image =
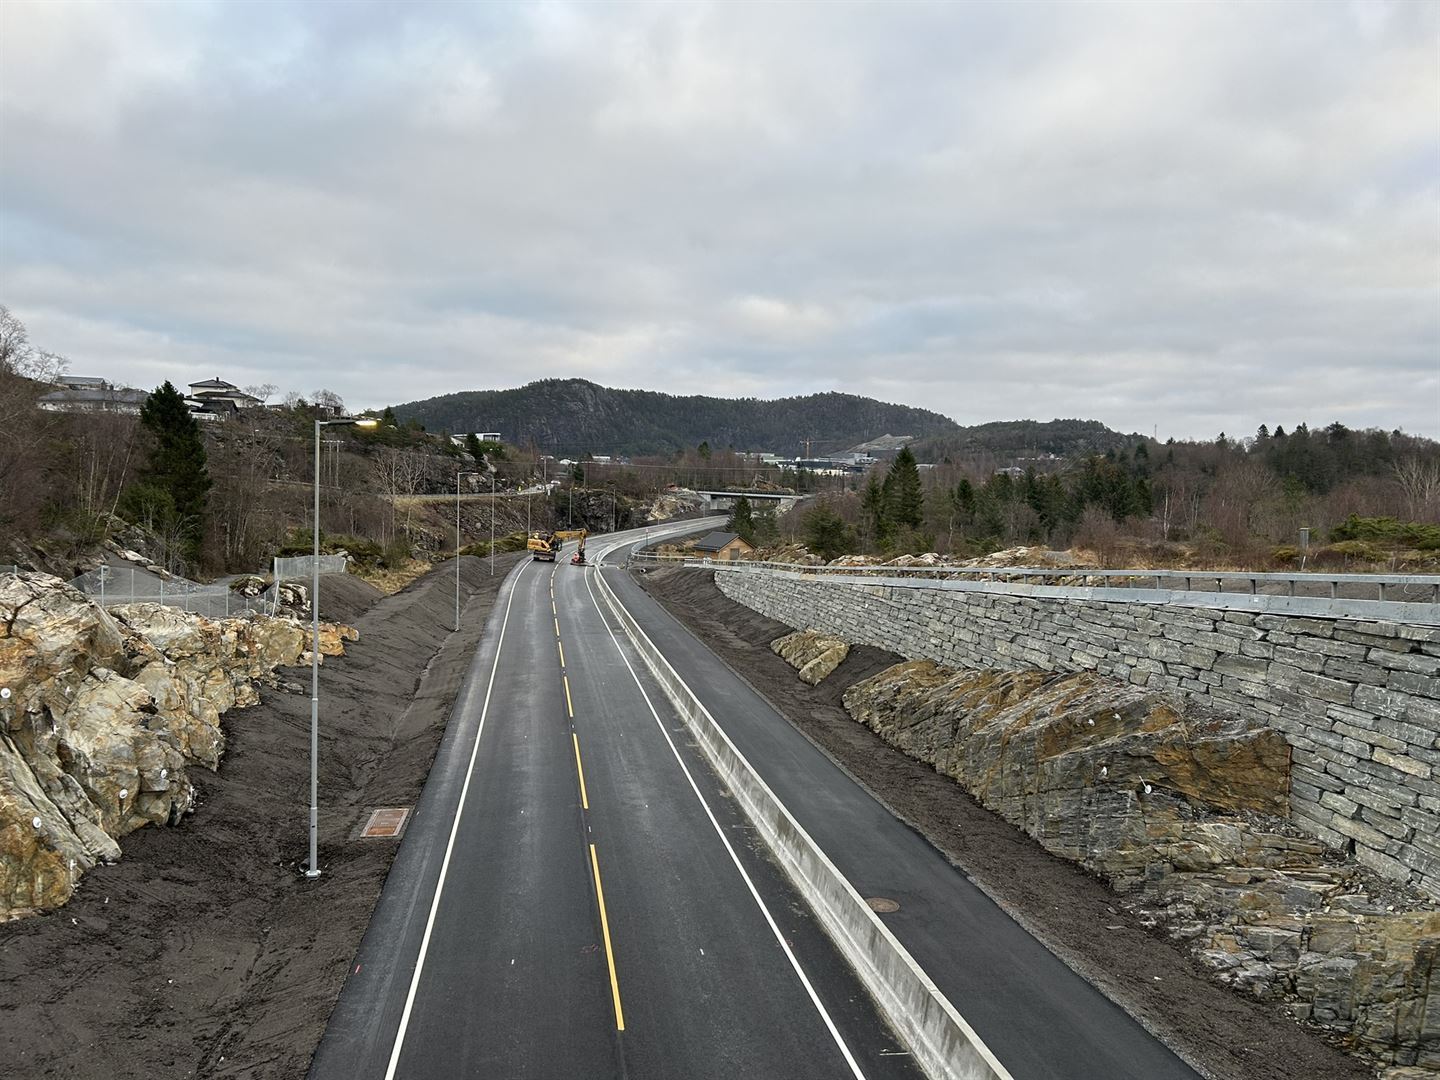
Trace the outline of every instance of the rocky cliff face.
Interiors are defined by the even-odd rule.
[[[191,764],[215,769],[223,751],[222,713],[258,702],[254,683],[283,665],[309,662],[307,627],[293,620],[259,617],[212,620],[150,603],[102,609],[59,579],[40,574],[0,575],[0,919],[54,908],[70,897],[80,876],[98,862],[119,858],[117,838],[145,825],[173,823],[191,808],[194,793],[186,771]],[[348,627],[323,626],[321,654],[338,656],[357,633]]]
[[[1279,733],[1182,705],[1167,696],[1092,674],[1057,675],[1036,671],[956,671],[923,659],[897,665],[845,691],[846,710],[893,745],[954,779],[983,804],[1031,835],[1052,853],[1081,863],[1110,883],[1147,922],[1186,942],[1221,980],[1257,997],[1289,1002],[1295,1011],[1390,1065],[1440,1068],[1440,985],[1430,986],[1440,961],[1440,914],[1421,896],[1377,880],[1354,861],[1303,834],[1287,821],[1290,749]]]
[[[1187,819],[1192,806],[1284,814],[1287,799],[1289,748],[1279,733],[1197,713],[1184,716],[1163,696],[1089,674],[1055,676],[1035,671],[958,672],[924,660],[901,663],[847,690],[844,701],[852,716],[910,755],[956,779],[982,803],[1036,838],[1046,849],[1107,875],[1122,889],[1140,882],[1154,856],[1156,822]]]

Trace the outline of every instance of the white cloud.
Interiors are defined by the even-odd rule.
[[[360,405],[559,375],[680,392],[771,395],[839,388],[941,409],[966,422],[1025,415],[1091,415],[1117,427],[1194,435],[1329,418],[1440,434],[1440,150],[1437,10],[1433,5],[632,5],[64,5],[0,5],[0,295],[43,345],[72,355],[77,368],[146,385],[160,373],[227,370],[305,390],[329,384]]]

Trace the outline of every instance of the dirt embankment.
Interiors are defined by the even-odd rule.
[[[830,676],[815,686],[802,682],[793,667],[770,649],[770,642],[793,629],[734,602],[718,590],[708,572],[666,567],[640,576],[642,585],[795,725],[895,813],[923,835],[1060,958],[1107,994],[1205,1075],[1222,1080],[1365,1080],[1375,1072],[1298,1024],[1278,1006],[1244,998],[1221,987],[1179,947],[1146,929],[1099,880],[1049,853],[1001,817],[985,809],[950,779],[910,758],[849,717],[841,702],[845,689],[901,661],[902,657],[867,646],[855,646]]]
[[[413,806],[430,767],[453,701],[500,583],[519,556],[499,557],[493,579],[482,559],[466,559],[461,569],[467,600],[461,632],[453,633],[453,565],[379,601],[363,582],[322,583],[321,614],[353,623],[362,633],[345,658],[321,668],[321,879],[307,882],[299,872],[307,853],[309,709],[304,673],[297,672],[289,693],[265,692],[262,704],[224,718],[227,750],[217,773],[193,770],[198,809],[175,827],[145,827],[122,840],[122,861],[92,870],[70,902],[51,914],[0,926],[0,1072],[7,1076],[109,1080],[202,1077],[303,1077],[394,857],[396,841],[356,839],[361,819],[372,806]]]

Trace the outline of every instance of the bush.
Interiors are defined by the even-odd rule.
[[[1376,564],[1390,562],[1391,552],[1373,544],[1360,540],[1345,540],[1319,549],[1316,553],[1316,562],[1330,564],[1355,562]]]
[[[1440,525],[1415,522],[1402,522],[1392,517],[1362,517],[1352,513],[1345,521],[1331,530],[1329,537],[1332,542],[1364,541],[1387,547],[1400,547],[1421,550],[1440,550]]]
[[[1300,560],[1302,553],[1296,545],[1281,545],[1274,548],[1271,553],[1272,562],[1283,565],[1292,565]]]

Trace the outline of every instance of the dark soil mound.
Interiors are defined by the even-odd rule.
[[[349,574],[338,574],[321,577],[320,600],[321,617],[326,620],[347,623],[353,625],[360,616],[385,595],[379,588],[360,578]]]

